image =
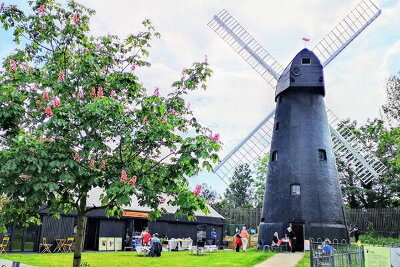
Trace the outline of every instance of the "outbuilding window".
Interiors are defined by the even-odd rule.
[[[296,196],[300,195],[300,184],[291,184],[291,195],[295,196],[298,195]]]

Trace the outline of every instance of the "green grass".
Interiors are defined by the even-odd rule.
[[[305,252],[301,260],[297,263],[296,267],[310,267],[310,251],[305,251]]]
[[[366,267],[379,267],[390,266],[390,248],[384,247],[365,246],[364,248],[366,261]]]
[[[156,258],[137,256],[136,252],[103,252],[83,253],[83,258],[82,262],[88,262],[91,267],[143,266],[160,267],[179,267],[204,266],[249,267],[261,262],[275,254],[268,252],[259,252],[254,249],[250,249],[246,252],[224,251],[222,250],[215,253],[209,253],[203,256],[190,255],[189,251],[173,252],[163,252],[161,258]],[[72,266],[72,259],[73,255],[70,253],[58,254],[2,254],[0,258],[16,261],[26,264],[43,267],[66,267]]]

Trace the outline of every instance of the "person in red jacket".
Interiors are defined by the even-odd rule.
[[[143,236],[143,245],[148,246],[149,246],[151,237],[151,233],[150,235],[148,228],[146,228],[146,231]]]
[[[234,240],[234,244],[236,244],[236,252],[239,252],[240,251],[240,247],[242,244],[241,236],[240,235],[238,231]]]

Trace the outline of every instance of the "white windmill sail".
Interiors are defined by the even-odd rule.
[[[369,25],[381,14],[381,10],[370,0],[362,0],[341,22],[318,43],[312,50],[320,60],[323,67],[324,67],[328,64],[345,48]]]
[[[233,175],[236,168],[240,165],[247,164],[251,165],[256,162],[262,157],[269,152],[272,139],[273,130],[274,126],[274,122],[275,108],[241,141],[214,169],[214,172],[226,183]]]
[[[385,166],[376,156],[367,149],[360,139],[356,137],[352,131],[344,126],[340,125],[340,121],[333,112],[327,109],[328,120],[330,124],[330,127],[334,152],[337,159],[341,159],[347,167],[348,167],[360,178],[362,182],[366,184],[382,175],[386,170]]]
[[[238,21],[225,10],[223,10],[217,15],[215,15],[211,21],[207,25],[213,30],[227,43],[254,69],[273,87],[275,87],[277,81],[283,70],[283,67],[259,44],[238,22]]]

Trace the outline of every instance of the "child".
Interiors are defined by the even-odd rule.
[[[242,244],[241,235],[240,237],[239,231],[236,235],[234,242],[235,245],[236,243],[236,252],[239,252],[240,251],[240,247]]]

